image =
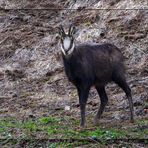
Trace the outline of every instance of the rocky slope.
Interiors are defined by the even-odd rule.
[[[11,116],[17,117],[21,120],[28,118],[33,115],[35,117],[48,115],[58,108],[63,108],[67,105],[71,106],[70,113],[74,117],[80,116],[79,114],[78,101],[76,91],[73,85],[69,83],[64,73],[59,45],[59,40],[57,27],[61,24],[67,29],[70,23],[75,24],[77,29],[77,43],[84,42],[91,42],[102,43],[107,42],[112,43],[119,47],[125,56],[125,63],[127,70],[127,80],[132,90],[136,119],[147,118],[148,108],[148,40],[148,4],[147,0],[129,0],[110,0],[108,1],[104,0],[82,1],[78,0],[74,1],[66,0],[56,0],[52,2],[47,1],[49,0],[35,1],[28,0],[24,1],[17,0],[13,1],[2,1],[0,3],[0,86],[0,118]],[[114,84],[109,84],[107,87],[107,91],[109,98],[109,102],[103,117],[102,122],[115,122],[129,120],[128,111],[128,103],[124,95],[123,91]],[[87,112],[90,114],[94,113],[98,107],[99,98],[93,87],[89,97]]]

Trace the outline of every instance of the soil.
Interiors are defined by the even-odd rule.
[[[58,32],[57,28],[61,23],[67,30],[70,24],[74,24],[77,28],[76,39],[77,44],[84,42],[107,43],[111,43],[120,48],[125,58],[126,73],[127,81],[131,88],[133,97],[135,117],[136,120],[148,119],[148,35],[148,3],[146,0],[136,1],[132,0],[129,2],[121,0],[80,1],[60,0],[55,0],[53,3],[46,0],[38,1],[32,1],[28,0],[24,1],[15,0],[10,2],[1,0],[0,5],[0,89],[0,118],[13,117],[17,118],[19,120],[24,120],[32,117],[33,116],[37,118],[39,117],[51,115],[61,114],[61,116],[68,115],[76,119],[80,119],[80,113],[77,93],[75,87],[68,81],[64,71],[61,55]],[[106,88],[109,99],[108,104],[99,123],[107,127],[116,127],[121,125],[125,128],[129,126],[129,111],[128,102],[123,91],[116,85],[112,83],[106,86]],[[98,108],[100,102],[99,97],[95,89],[93,87],[90,92],[87,107],[87,112],[88,120],[94,116]],[[63,115],[62,111],[65,110],[65,106],[70,106],[70,110],[65,111]],[[134,124],[130,124],[134,129]]]

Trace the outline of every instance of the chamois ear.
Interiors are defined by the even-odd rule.
[[[61,25],[57,28],[59,29],[59,33],[61,37],[65,36],[65,32],[62,25]]]
[[[70,35],[74,35],[76,33],[76,29],[75,26],[71,25],[70,26],[68,34]]]

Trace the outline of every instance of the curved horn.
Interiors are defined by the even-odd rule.
[[[72,23],[69,28],[68,34],[71,35]]]
[[[61,35],[65,35],[65,32],[62,25],[59,26],[59,30],[61,34]]]
[[[73,35],[75,32],[75,27],[71,24],[69,28],[69,32],[68,33],[69,35]]]

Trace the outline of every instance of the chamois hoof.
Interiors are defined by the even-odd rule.
[[[75,130],[80,132],[81,131],[85,130],[86,129],[86,125],[84,126],[80,126],[82,125],[78,126]]]
[[[133,123],[134,123],[134,119],[130,119],[130,122]]]

